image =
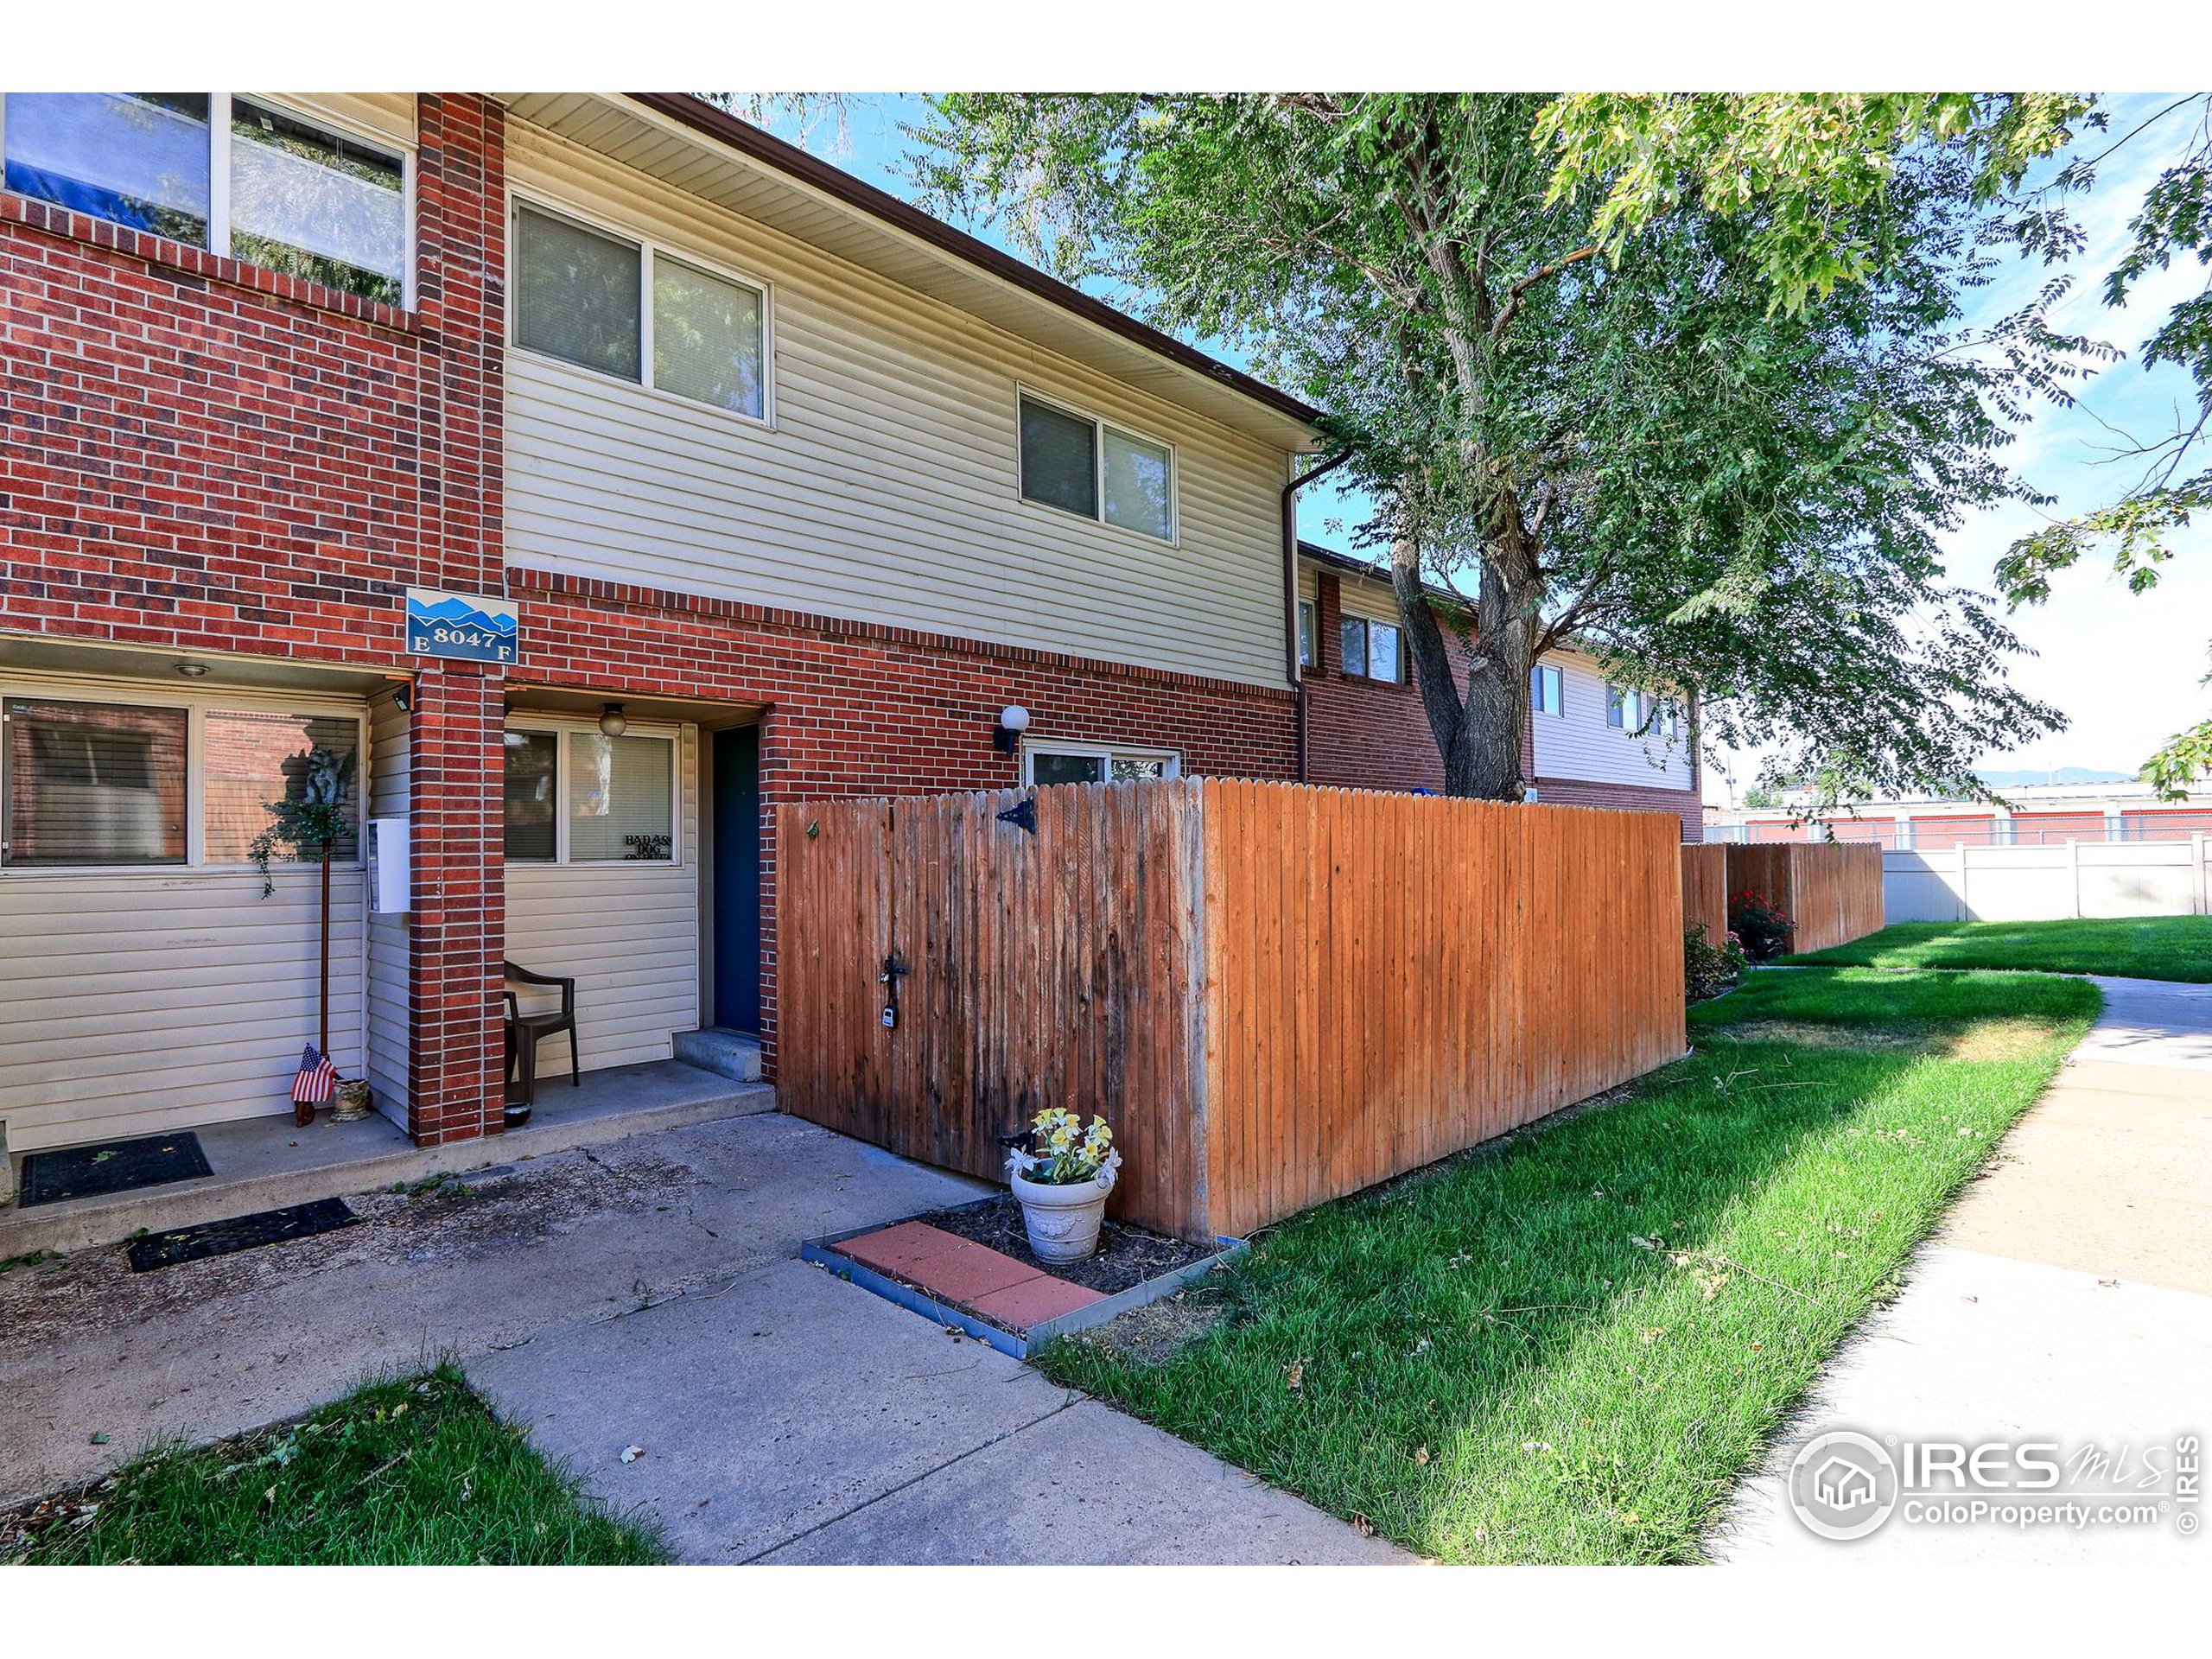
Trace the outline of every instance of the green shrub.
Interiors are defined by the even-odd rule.
[[[1707,1000],[1732,987],[1742,975],[1748,960],[1742,942],[1733,931],[1727,933],[1719,946],[1710,943],[1705,925],[1701,923],[1692,925],[1684,934],[1686,997],[1690,1003]]]

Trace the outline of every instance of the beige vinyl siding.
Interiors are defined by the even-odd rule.
[[[522,351],[508,353],[506,542],[510,563],[1261,683],[1281,679],[1280,451],[1044,352],[965,315],[519,123],[508,133],[509,184],[518,194],[770,285],[772,427]],[[1172,544],[1023,501],[1017,492],[1019,388],[1175,447],[1179,543]]]
[[[257,875],[250,872],[10,873],[0,882],[0,1114],[18,1151],[124,1136],[292,1109],[287,1094],[303,1045],[317,1035],[318,874],[310,867],[276,867],[276,895],[262,901]],[[357,1075],[361,1058],[363,882],[359,870],[333,871],[331,1051],[342,1075]]]
[[[1573,653],[1548,653],[1542,661],[1562,667],[1564,715],[1535,715],[1531,718],[1537,776],[1668,789],[1687,789],[1692,786],[1687,734],[1670,742],[1656,731],[1641,737],[1606,725],[1606,682],[1593,661]]]
[[[408,1118],[410,1000],[410,918],[403,913],[366,916],[366,995],[365,1074],[380,1111],[404,1127]],[[371,742],[365,817],[407,817],[410,809],[410,718],[385,694],[371,704]]]
[[[564,865],[512,861],[506,864],[506,958],[534,971],[575,976],[581,1062],[586,1071],[671,1058],[673,1033],[698,1028],[700,1000],[697,772],[696,728],[685,727],[676,757],[679,797],[677,863],[583,862]],[[566,1075],[569,1057],[565,1041],[547,1041],[538,1056],[539,1081]],[[543,1007],[550,992],[524,993],[527,1007]],[[518,716],[517,724],[540,725]]]

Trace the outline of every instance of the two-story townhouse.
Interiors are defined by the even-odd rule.
[[[1442,765],[1417,689],[1411,685],[1395,594],[1387,576],[1369,562],[1303,542],[1299,550],[1298,640],[1305,683],[1303,774],[1317,784],[1424,790],[1442,788]],[[1700,840],[1704,821],[1697,753],[1687,707],[1647,706],[1643,693],[1611,683],[1592,655],[1569,647],[1546,652],[1532,674],[1522,766],[1537,799],[1552,804],[1667,812],[1681,817],[1685,840]]]
[[[330,948],[331,1056],[424,1144],[503,1127],[505,962],[578,980],[575,1057],[586,1071],[665,1058],[678,1035],[706,1027],[755,1033],[774,1077],[775,801],[1193,772],[1290,779],[1301,772],[1290,480],[1314,440],[1313,410],[773,138],[681,94],[14,94],[0,99],[0,1119],[18,1151],[277,1112],[316,1010],[321,912],[314,871],[279,863],[266,900],[251,843],[314,749],[348,776],[355,830],[335,848]],[[1433,754],[1313,752],[1315,781],[1419,787],[1398,758]],[[1332,574],[1316,715],[1369,690],[1343,682]]]
[[[503,961],[576,977],[584,1069],[667,1057],[674,1033],[718,1025],[756,1032],[774,1066],[774,856],[765,807],[779,799],[1196,771],[1288,778],[1296,766],[1286,639],[1283,494],[1311,410],[705,105],[677,95],[10,94],[0,106],[0,298],[6,393],[0,583],[0,1116],[18,1150],[285,1109],[289,1075],[315,1024],[318,902],[313,871],[280,863],[266,902],[248,855],[263,812],[317,747],[350,770],[356,818],[406,826],[412,884],[398,907],[373,908],[357,833],[335,849],[330,1048],[423,1142],[475,1135],[501,1126]],[[411,650],[408,590],[517,620],[477,661]]]

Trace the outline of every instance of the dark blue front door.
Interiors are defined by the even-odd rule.
[[[747,1033],[759,1032],[760,927],[759,734],[757,726],[717,731],[713,737],[714,809],[713,886],[715,899],[715,1024],[721,1027]]]

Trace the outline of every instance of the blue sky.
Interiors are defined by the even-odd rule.
[[[2012,540],[2050,517],[2064,517],[2109,499],[2137,478],[2140,464],[2113,459],[2118,431],[2154,436],[2195,402],[2189,377],[2168,365],[2146,373],[2135,360],[2136,349],[2175,302],[2202,287],[2204,272],[2192,263],[2145,280],[2123,311],[2102,304],[2101,277],[2126,242],[2127,223],[2150,181],[2188,143],[2190,110],[2149,130],[2105,163],[2095,191],[2074,203],[2090,238],[2085,255],[2071,264],[2076,286],[2056,314],[2059,326],[2122,346],[2130,354],[2085,385],[2073,410],[2044,408],[2012,447],[2008,461],[2056,503],[2044,510],[2017,505],[1980,515],[1955,530],[1946,542],[1954,581],[1987,590],[1994,563]],[[2202,525],[2184,535],[2154,594],[2135,597],[2094,563],[2058,579],[2050,604],[2012,619],[2033,656],[2017,662],[2012,677],[2022,690],[2068,712],[2070,729],[2012,751],[1982,757],[1984,766],[2041,769],[2072,765],[2130,772],[2170,734],[2203,717],[2212,693],[2200,686],[2212,624],[2212,527]],[[775,120],[776,131],[902,197],[914,194],[899,164],[911,146],[900,128],[923,113],[917,99],[874,96],[851,98],[800,131],[787,116]],[[1974,321],[1992,321],[2025,304],[2049,274],[2042,266],[2015,263],[1979,296]],[[1316,490],[1301,504],[1301,534],[1343,546],[1332,521],[1357,522],[1361,506]],[[2123,133],[2172,100],[2169,95],[2139,95],[2112,99],[2112,134]],[[1727,788],[1717,768],[1710,770],[1708,795],[1719,799]],[[1750,777],[1750,757],[1728,758],[1739,780]],[[1205,340],[1196,342],[1235,362],[1236,354]],[[976,234],[1002,242],[988,226],[974,226]]]

